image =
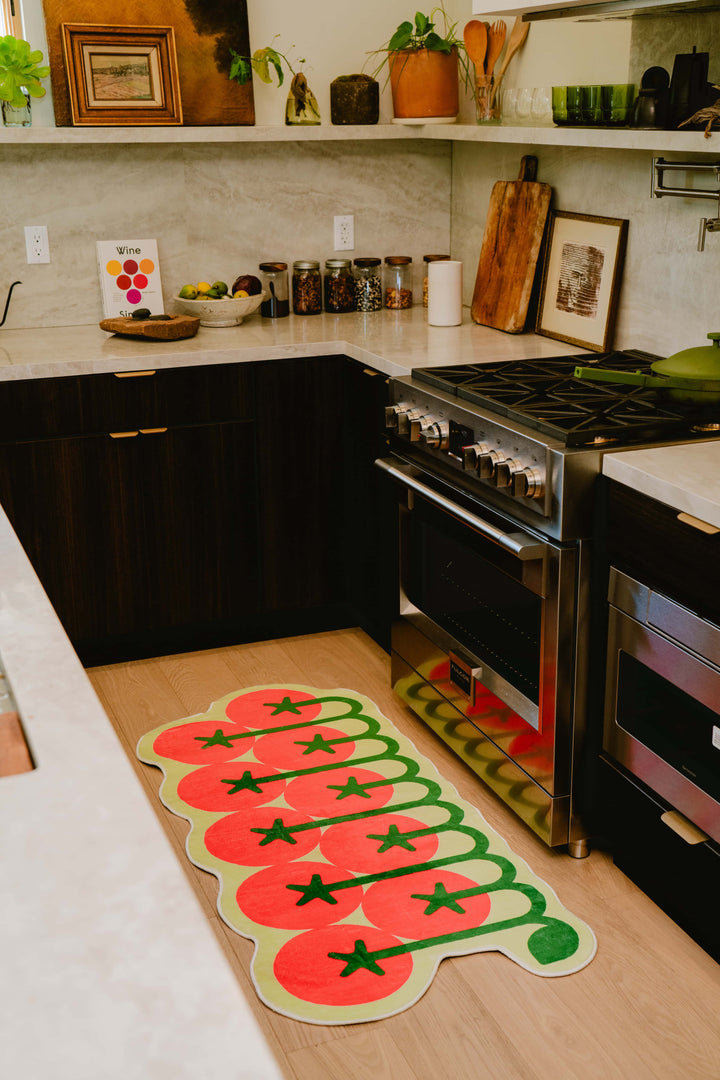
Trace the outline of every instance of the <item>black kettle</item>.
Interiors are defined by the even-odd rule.
[[[669,109],[669,95],[670,77],[667,71],[663,68],[655,66],[646,70],[642,77],[640,90],[633,106],[630,121],[630,127],[637,128],[664,128],[667,124]]]

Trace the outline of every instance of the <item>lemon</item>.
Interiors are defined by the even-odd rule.
[[[198,294],[197,288],[193,285],[188,284],[182,287],[178,294],[180,298],[193,300],[197,298]]]
[[[221,295],[225,295],[228,291],[228,286],[225,282],[217,281],[212,284],[212,289]]]
[[[234,298],[244,298],[249,296],[249,294],[246,290],[240,289],[234,293]]]
[[[197,292],[202,295],[204,295],[208,293],[212,287],[210,283],[202,281],[197,284]]]

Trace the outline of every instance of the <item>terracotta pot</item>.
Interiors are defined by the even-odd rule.
[[[449,54],[424,49],[416,50],[409,49],[389,54],[390,78],[395,118],[433,117],[455,117],[459,109],[458,71],[458,58],[456,48]]]

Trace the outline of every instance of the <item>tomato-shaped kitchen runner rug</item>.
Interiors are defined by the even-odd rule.
[[[354,691],[282,684],[250,688],[217,701],[204,714],[163,725],[140,738],[137,757],[164,770],[160,799],[171,811],[192,823],[186,847],[191,862],[219,878],[218,912],[230,928],[257,943],[251,971],[259,997],[274,1010],[301,1021],[327,1024],[372,1021],[401,1011],[421,998],[442,958],[497,949],[536,975],[557,976],[574,973],[592,960],[597,946],[592,931],[563,907],[553,891],[527,865],[367,698]]]

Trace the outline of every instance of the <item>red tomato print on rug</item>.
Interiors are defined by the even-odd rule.
[[[308,929],[323,926],[343,920],[361,904],[363,893],[362,888],[352,885],[352,876],[336,867],[323,863],[299,861],[259,871],[244,881],[237,893],[238,906],[246,915],[263,925],[291,929]]]
[[[431,869],[393,879],[376,882],[367,890],[363,904],[364,913],[374,925],[406,938],[421,940],[446,935],[453,935],[480,926],[486,920],[491,909],[490,897],[473,880],[443,869]]]
[[[334,864],[346,866],[353,871],[369,873],[425,863],[434,855],[438,847],[438,836],[420,821],[394,814],[384,814],[330,826],[325,832],[320,842],[320,848],[324,857]]]
[[[201,810],[229,812],[270,802],[282,792],[286,782],[279,773],[260,762],[232,761],[226,763],[207,766],[187,775],[178,785],[178,796],[190,806]]]
[[[208,828],[205,837],[205,844],[210,854],[223,861],[248,866],[270,866],[295,860],[314,850],[320,839],[320,829],[315,827],[312,819],[289,808],[260,807],[250,810],[245,810],[222,817]]]
[[[334,1007],[355,1005],[380,1000],[401,987],[411,974],[413,963],[411,956],[402,950],[402,943],[390,935],[364,925],[349,925],[345,924],[308,932],[294,938],[278,952],[274,967],[275,974],[281,984],[299,999]],[[398,949],[398,954],[373,960],[372,953]]]
[[[156,739],[154,749],[158,756],[193,764],[210,764],[235,759],[252,750],[254,737],[235,725],[226,721],[219,726],[213,722],[202,721],[198,723],[186,724],[163,731]]]
[[[261,735],[257,739],[254,751],[255,758],[279,769],[291,770],[316,769],[319,765],[340,763],[353,755],[355,748],[354,741],[340,731],[316,725],[310,730],[301,728],[283,732]]]
[[[315,700],[312,694],[291,689],[268,693],[263,689],[258,691],[232,697],[226,706],[225,713],[228,719],[239,726],[248,729],[281,728],[292,722],[305,723],[315,719],[322,708],[321,704],[307,704]]]
[[[297,809],[318,817],[329,817],[373,810],[384,806],[393,798],[393,783],[380,774],[366,769],[353,767],[326,770],[315,775],[307,775],[293,780],[288,784],[286,799],[289,804]]]
[[[357,691],[282,684],[249,688],[216,701],[204,716],[169,722],[143,736],[136,748],[139,759],[164,771],[159,795],[167,808],[192,823],[185,843],[190,861],[218,879],[218,913],[229,928],[255,942],[251,973],[260,1000],[281,1014],[312,1024],[346,1024],[372,1021],[406,1010],[427,991],[442,958],[497,949],[536,976],[565,976],[583,968],[595,954],[593,931],[564,908],[553,892],[397,728]]]

